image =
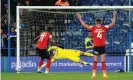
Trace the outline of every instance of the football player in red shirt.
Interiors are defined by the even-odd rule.
[[[36,50],[40,57],[40,58],[38,66],[38,73],[41,73],[41,67],[43,63],[43,60],[45,59],[49,60],[47,62],[45,73],[47,74],[49,70],[51,64],[51,60],[49,52],[47,51],[47,47],[50,42],[52,45],[52,40],[51,42],[52,37],[51,32],[52,34],[52,29],[53,28],[49,27],[48,26],[47,31],[43,32],[33,40],[39,39],[38,40],[38,41],[36,45]]]
[[[102,25],[101,22],[101,20],[100,19],[96,19],[96,24],[93,26],[87,25],[82,19],[80,14],[78,13],[76,14],[79,20],[83,26],[83,27],[92,32],[93,37],[94,51],[94,58],[93,67],[93,71],[92,78],[95,78],[96,76],[96,72],[97,66],[98,56],[100,56],[102,66],[103,76],[105,78],[107,78],[106,71],[105,56],[106,55],[105,52],[106,36],[106,33],[108,29],[114,26],[116,22],[116,16],[117,12],[115,11],[114,10],[113,15],[112,23],[106,25]]]

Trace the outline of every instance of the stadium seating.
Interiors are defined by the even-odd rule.
[[[113,6],[122,6],[123,4],[124,3],[120,0],[113,0]]]
[[[129,0],[82,0],[81,3],[81,5],[96,6],[118,6],[129,5]],[[131,4],[132,6],[133,4],[133,0]]]
[[[93,6],[101,6],[102,4],[101,0],[93,0],[92,3]]]
[[[92,1],[94,0],[82,0],[81,3],[81,5],[86,6],[92,6]]]
[[[102,6],[112,6],[112,2],[109,0],[101,0],[102,4],[101,2]]]

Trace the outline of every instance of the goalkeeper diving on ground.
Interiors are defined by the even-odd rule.
[[[57,46],[51,46],[53,47],[49,47],[48,50],[49,52],[52,51],[52,53],[54,56],[52,58],[51,62],[53,62],[57,59],[66,59],[70,60],[74,62],[81,63],[81,64],[90,66],[91,64],[88,63],[80,59],[81,54],[82,55],[87,56],[93,56],[93,54],[86,52],[85,52],[78,50],[68,49],[64,49]],[[41,67],[42,69],[45,65],[46,66],[47,63],[43,64]],[[46,75],[48,72],[49,71],[45,71]]]

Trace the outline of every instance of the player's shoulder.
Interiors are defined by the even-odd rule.
[[[109,28],[109,25],[102,25],[103,28]]]
[[[46,34],[50,34],[50,33],[46,31],[47,32],[43,32]]]
[[[95,25],[90,25],[90,27],[89,27],[92,32],[96,27],[95,26]]]
[[[50,32],[43,32],[47,35],[51,37],[49,38],[52,38],[52,36]]]

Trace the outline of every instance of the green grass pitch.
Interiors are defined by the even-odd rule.
[[[74,72],[68,73],[51,73],[47,74],[41,73],[5,73],[5,72],[1,74],[2,80],[105,80],[105,79],[102,78],[102,73],[97,73],[97,77],[98,78],[94,79],[89,78],[91,77],[91,73],[86,73],[82,72],[81,74],[81,72],[73,73]],[[108,77],[110,78],[106,79],[107,80],[133,80],[133,73],[108,73]]]

